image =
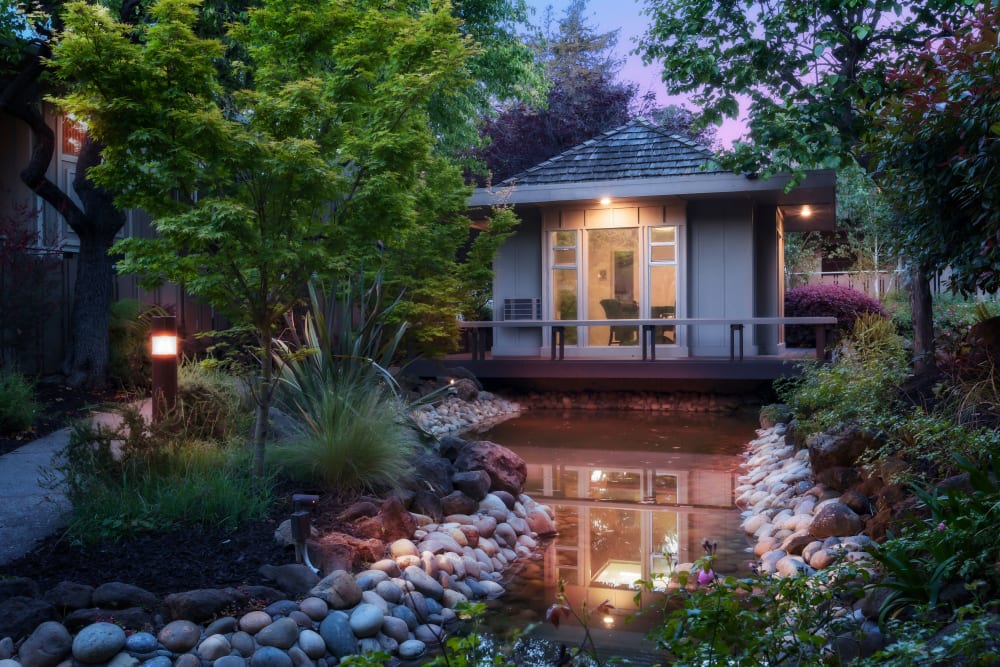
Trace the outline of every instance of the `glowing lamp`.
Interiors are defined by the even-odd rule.
[[[811,217],[812,213],[811,207],[808,205],[803,205],[801,209],[801,216],[806,218]]]
[[[175,407],[177,393],[177,359],[178,343],[176,318],[172,316],[156,316],[151,319],[152,392],[152,418],[154,422],[159,421]]]
[[[611,198],[609,197],[602,197],[599,201],[600,204],[605,206],[610,204],[611,202]]]

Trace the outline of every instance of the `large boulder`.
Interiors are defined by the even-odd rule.
[[[223,589],[200,589],[168,595],[164,600],[168,619],[187,620],[198,623],[212,619],[229,607],[236,607],[247,604],[247,595],[234,587]]]
[[[331,572],[338,570],[358,571],[381,559],[384,553],[385,545],[381,540],[373,538],[360,539],[346,533],[330,532],[318,539],[309,543],[310,553],[315,565],[323,572]]]
[[[0,602],[0,638],[7,637],[18,639],[27,636],[32,633],[37,626],[46,621],[56,620],[56,611],[50,603],[33,597],[14,596]]]
[[[329,608],[336,610],[349,609],[360,603],[363,597],[363,592],[353,576],[345,570],[337,570],[332,572],[317,584],[311,592],[311,596],[316,597],[326,602]]]
[[[412,462],[413,472],[408,486],[414,490],[429,490],[439,496],[450,494],[454,489],[451,479],[455,471],[451,461],[446,458],[427,454],[416,457]]]
[[[855,466],[859,457],[867,450],[879,446],[879,441],[874,435],[854,425],[849,425],[833,431],[813,434],[807,440],[810,462],[813,471],[817,476],[826,469],[837,467],[851,467]]]
[[[522,458],[506,447],[489,441],[478,441],[469,443],[459,451],[454,467],[460,471],[484,470],[490,477],[492,491],[505,491],[517,497],[523,490],[527,474],[526,463]]]
[[[824,505],[817,511],[808,529],[809,533],[816,538],[822,539],[830,536],[842,537],[856,535],[861,532],[863,525],[860,517],[848,506],[839,502],[832,502]]]
[[[375,516],[363,518],[355,522],[353,528],[356,535],[362,537],[378,539],[388,543],[397,540],[411,537],[416,529],[416,522],[399,497],[392,495],[383,501],[380,508]]]

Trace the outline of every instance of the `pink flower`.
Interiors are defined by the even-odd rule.
[[[937,526],[937,531],[942,531],[946,530],[946,526],[944,522],[940,522]]]
[[[710,569],[706,571],[704,570],[699,571],[697,578],[698,585],[706,585],[714,581],[715,577],[715,574],[713,570]]]

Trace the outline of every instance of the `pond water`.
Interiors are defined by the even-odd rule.
[[[655,664],[659,658],[642,636],[658,621],[651,612],[656,593],[644,593],[636,603],[637,579],[648,581],[669,573],[674,564],[691,562],[702,556],[704,540],[718,542],[716,570],[723,574],[745,571],[748,556],[733,495],[744,445],[755,436],[756,414],[719,415],[541,411],[527,413],[475,436],[502,444],[519,454],[527,463],[528,475],[525,493],[554,508],[559,535],[544,545],[542,559],[525,563],[488,619],[521,629],[537,622],[526,650],[538,654],[537,660],[522,655],[521,664],[551,664],[551,653],[558,644],[577,645],[584,637],[581,626],[563,623],[559,629],[544,622],[546,609],[556,600],[560,580],[569,603],[579,611],[585,602],[591,611],[608,599],[615,609],[609,614],[594,614],[588,627],[601,654],[626,656],[641,663]]]

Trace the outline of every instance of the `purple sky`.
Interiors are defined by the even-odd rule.
[[[686,98],[667,95],[660,77],[662,69],[658,64],[644,65],[640,56],[628,53],[635,48],[637,39],[644,33],[650,19],[642,13],[646,4],[640,0],[589,0],[587,8],[588,23],[603,31],[619,29],[618,51],[627,60],[621,74],[622,79],[639,84],[640,92],[654,91],[660,104],[683,104],[690,108],[695,107]],[[570,0],[527,0],[528,6],[536,11],[531,22],[538,24],[543,20],[546,7],[552,6],[555,21],[562,16]],[[720,142],[728,146],[745,131],[745,124],[730,120],[720,128],[718,134]]]

